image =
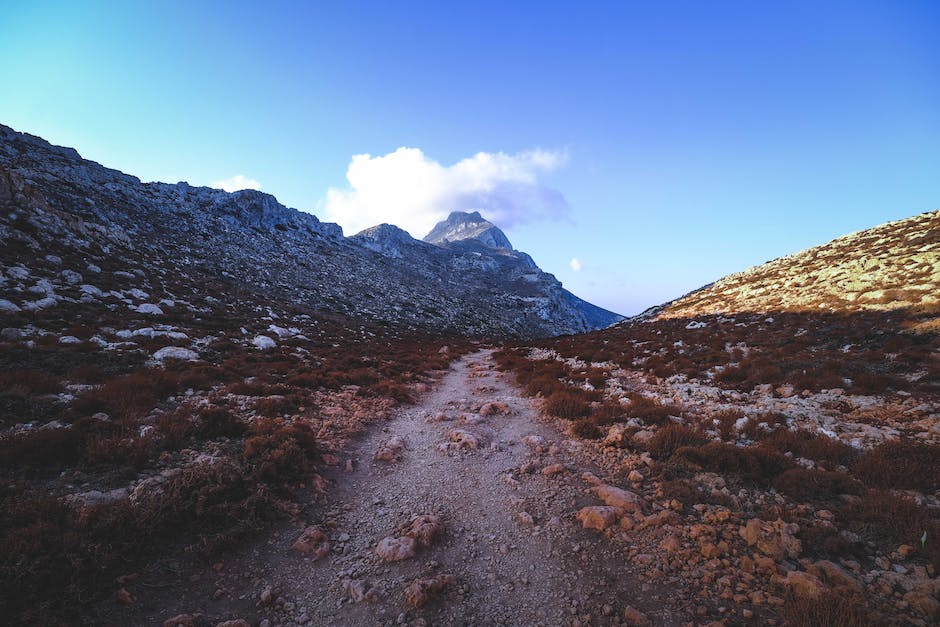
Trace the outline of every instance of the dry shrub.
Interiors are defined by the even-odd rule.
[[[727,441],[733,441],[736,435],[734,427],[736,422],[740,419],[744,417],[744,413],[736,409],[722,410],[714,414],[713,418],[717,423],[717,429],[722,440]]]
[[[174,373],[155,368],[142,370],[111,380],[84,393],[73,401],[72,410],[75,415],[80,416],[103,412],[118,420],[133,421],[142,417],[148,412],[161,400],[176,390],[178,382]]]
[[[873,627],[887,623],[873,615],[865,599],[857,595],[847,595],[842,592],[825,591],[816,598],[789,596],[782,608],[782,615],[788,627]]]
[[[591,397],[581,390],[575,389],[568,389],[563,391],[558,391],[553,393],[545,399],[543,406],[543,410],[550,415],[562,418],[571,419],[581,418],[590,415],[591,411]]]
[[[296,422],[288,423],[281,419],[260,419],[251,424],[249,437],[244,442],[243,457],[250,467],[253,476],[269,481],[284,482],[292,481],[302,476],[310,470],[318,449],[314,432],[308,424]]]
[[[0,394],[24,397],[40,394],[53,394],[62,391],[62,382],[56,377],[40,370],[26,369],[13,369],[0,371]]]
[[[793,467],[793,462],[778,452],[761,446],[739,447],[729,444],[717,442],[710,442],[699,448],[689,447],[680,448],[675,452],[678,456],[691,462],[710,472],[737,476],[747,481],[760,484],[769,484],[786,469]]]
[[[874,487],[928,491],[932,492],[940,488],[940,447],[909,439],[902,439],[885,442],[862,454],[852,467],[853,474],[868,485]]]
[[[105,467],[131,467],[139,470],[145,467],[154,455],[155,447],[152,438],[143,437],[100,436],[89,440],[85,446],[82,461],[90,466]]]
[[[591,410],[591,417],[597,425],[608,425],[620,421],[625,414],[625,410],[619,402],[613,401],[607,401],[595,405]]]
[[[585,439],[596,439],[604,435],[593,417],[574,419],[569,426],[570,433],[577,437]]]
[[[11,467],[29,466],[39,468],[61,468],[76,464],[81,458],[86,438],[85,434],[73,428],[58,428],[27,431],[0,437],[0,466]]]
[[[300,406],[298,399],[294,396],[269,396],[258,400],[255,404],[255,410],[263,416],[271,417],[275,417],[292,414],[297,412]]]
[[[795,456],[814,460],[818,462],[828,462],[839,465],[848,465],[857,457],[858,453],[853,447],[837,439],[831,438],[825,435],[802,430],[778,429],[761,441],[781,452],[790,452]]]
[[[182,446],[189,438],[193,434],[194,426],[190,408],[184,405],[171,412],[165,412],[159,415],[156,420],[158,432],[163,436],[166,445],[170,448],[177,448]]]
[[[682,412],[681,408],[673,405],[665,405],[654,399],[638,394],[630,394],[631,403],[626,407],[626,413],[630,416],[643,420],[647,424],[651,425],[664,423],[668,420],[670,416],[681,416]]]
[[[774,480],[773,485],[778,491],[798,501],[808,501],[829,500],[844,494],[860,494],[864,488],[861,484],[845,473],[803,468],[791,468],[783,472]]]
[[[814,523],[802,525],[797,535],[801,542],[805,553],[819,557],[839,558],[853,555],[853,547],[838,531],[833,525]]]
[[[690,426],[671,423],[661,426],[649,441],[648,448],[651,455],[659,459],[665,459],[669,457],[678,449],[682,447],[697,447],[706,443],[707,439],[701,429]]]
[[[913,546],[933,564],[935,568],[940,568],[940,522],[930,516],[929,512],[915,503],[912,499],[881,490],[869,490],[860,498],[848,504],[840,510],[840,519],[844,521],[850,529],[869,537],[873,537],[882,541],[884,550],[893,550],[899,544],[907,544]],[[927,541],[923,546],[920,539],[926,531]]]
[[[246,424],[236,416],[228,408],[212,406],[204,409],[199,413],[196,424],[196,432],[199,436],[204,438],[227,437],[236,437],[242,435],[246,430]]]
[[[673,479],[663,481],[661,488],[664,499],[674,499],[679,501],[685,505],[692,505],[702,501],[702,496],[700,492],[690,481],[683,479]]]
[[[411,389],[406,385],[400,384],[388,379],[385,379],[375,384],[360,390],[360,392],[365,392],[370,395],[377,396],[381,396],[391,398],[400,403],[413,403],[415,400]]]

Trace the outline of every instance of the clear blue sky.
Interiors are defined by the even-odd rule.
[[[355,154],[385,155],[407,145],[446,167],[480,152],[513,154],[538,149],[567,154],[566,164],[540,175],[540,183],[564,194],[569,217],[507,227],[509,238],[577,294],[626,314],[669,299],[723,275],[858,229],[940,207],[940,2],[783,2],[426,3],[54,2],[7,0],[0,23],[0,122],[78,149],[84,156],[147,179],[206,184],[243,173],[288,205],[313,212],[331,187],[344,188],[350,159]],[[578,273],[568,265],[573,256],[582,262]]]

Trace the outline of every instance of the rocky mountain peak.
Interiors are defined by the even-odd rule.
[[[441,245],[451,242],[466,240],[474,240],[492,248],[513,250],[513,246],[503,232],[496,226],[481,216],[478,211],[470,212],[452,211],[446,220],[439,222],[422,241],[437,245]]]

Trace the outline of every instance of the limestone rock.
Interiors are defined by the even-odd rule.
[[[616,523],[618,518],[623,512],[619,508],[608,506],[590,506],[582,508],[578,513],[576,517],[582,524],[583,528],[587,529],[604,530]]]
[[[413,538],[406,536],[402,537],[384,537],[378,544],[375,550],[376,554],[384,561],[391,562],[404,560],[413,557],[416,553],[417,541]]]

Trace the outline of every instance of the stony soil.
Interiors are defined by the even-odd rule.
[[[494,369],[490,351],[481,351],[459,360],[418,404],[406,408],[355,444],[330,478],[332,486],[325,497],[312,496],[299,519],[283,524],[266,537],[215,564],[165,562],[160,569],[144,574],[128,588],[135,601],[127,606],[112,601],[102,605],[98,619],[105,624],[159,624],[179,614],[196,615],[196,624],[243,619],[254,625],[358,625],[377,624],[537,625],[624,624],[642,612],[655,624],[679,624],[689,618],[668,586],[642,583],[634,573],[625,545],[612,543],[599,531],[583,529],[575,514],[584,506],[602,505],[580,474],[587,469],[577,441],[568,440],[540,417],[533,400],[524,398],[505,375]],[[414,517],[425,514],[439,516],[444,529],[412,557],[394,562],[381,561],[374,549],[384,537],[401,536]],[[308,525],[321,529],[329,539],[329,554],[319,561],[290,548]],[[404,590],[416,579],[434,579],[444,585],[420,608],[409,607]],[[544,468],[551,468],[558,473],[547,477]]]

